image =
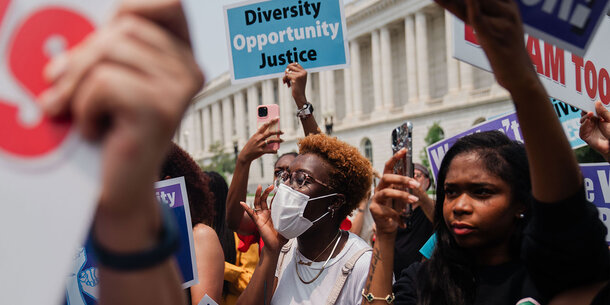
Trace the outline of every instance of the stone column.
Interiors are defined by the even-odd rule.
[[[418,12],[415,14],[416,36],[417,60],[417,69],[418,87],[419,99],[423,101],[428,101],[430,97],[429,88],[429,68],[428,51],[427,42],[428,38],[427,31],[427,16],[422,12]]]
[[[231,97],[225,97],[222,102],[222,113],[223,127],[224,143],[225,149],[233,148],[233,117],[232,102]]]
[[[412,15],[410,15],[405,18],[405,31],[406,53],[406,64],[408,99],[408,103],[412,103],[418,100],[418,93],[417,70],[417,57],[415,43],[415,28],[414,19]],[[408,107],[404,108],[408,110]]]
[[[460,78],[460,87],[462,91],[470,91],[474,89],[474,68],[470,64],[462,62],[459,62]]]
[[[223,130],[221,120],[221,115],[220,102],[217,101],[212,104],[212,143],[210,144],[215,144],[222,141],[223,139]]]
[[[383,98],[381,72],[381,64],[380,43],[379,30],[374,30],[371,34],[371,40],[372,72],[373,90],[374,108],[374,112],[378,113],[382,111],[384,107],[383,102]]]
[[[344,80],[344,85],[345,113],[345,117],[343,121],[347,121],[351,120],[353,114],[352,85],[352,80],[351,78],[352,70],[353,69],[349,68],[343,70]],[[352,66],[353,64],[353,58],[352,60]]]
[[[276,102],[274,99],[273,85],[272,80],[264,80],[262,83],[262,104],[275,104]]]
[[[236,136],[238,140],[238,148],[241,149],[248,139],[247,132],[246,133],[247,126],[246,128],[247,117],[245,109],[245,101],[244,94],[241,90],[234,95],[235,127],[236,125]]]
[[[259,100],[258,89],[255,85],[247,89],[247,98],[248,120],[249,133],[247,136],[249,139],[257,130],[257,108],[259,104]]]
[[[445,11],[445,29],[447,60],[448,94],[456,94],[459,90],[459,74],[458,61],[453,58],[452,50],[453,40],[453,32],[452,21],[453,15],[447,11]]]
[[[317,113],[318,115],[317,117],[318,121],[323,120],[323,115],[327,112],[328,96],[327,91],[328,93],[328,86],[327,75],[326,71],[322,71],[318,73],[319,85],[319,102],[320,108]]]
[[[352,91],[352,99],[353,103],[352,114],[353,117],[358,118],[362,113],[362,95],[361,70],[360,47],[358,40],[353,40],[350,44],[350,49],[352,65],[351,69]]]
[[[291,89],[286,87],[283,83],[281,77],[278,80],[278,89],[280,113],[280,127],[283,132],[287,135],[292,135],[294,132],[293,116],[293,112],[296,111],[296,107],[292,99],[291,93]]]
[[[327,84],[326,87],[326,103],[325,101],[326,109],[326,113],[334,115],[335,111],[335,103],[336,99],[335,88],[335,74],[334,76],[335,71],[334,70],[332,71],[325,71],[324,73],[326,74],[325,79]],[[323,118],[320,119],[323,121]]]
[[[209,105],[204,107],[201,111],[202,111],[203,141],[203,148],[204,154],[209,152],[210,147],[213,141],[212,131],[212,127],[211,110]]]
[[[257,108],[259,104],[259,100],[258,89],[255,84],[247,89],[247,95],[246,97],[247,101],[248,119],[248,123],[249,129],[248,140],[257,130]],[[261,174],[257,159],[251,163],[250,172],[249,178],[254,180],[259,181]]]
[[[381,61],[381,65],[383,101],[384,108],[388,109],[392,109],[394,105],[393,96],[393,88],[392,65],[391,42],[390,31],[387,25],[380,29],[380,41]]]

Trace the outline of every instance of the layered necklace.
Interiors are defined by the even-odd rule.
[[[329,243],[325,249],[320,252],[317,257],[313,259],[313,261],[317,260],[321,254],[325,252],[336,239],[336,241],[331,252],[320,270],[314,278],[308,281],[303,280],[303,278],[300,274],[299,272],[298,265],[305,265],[309,266],[313,263],[311,262],[305,262],[300,259],[299,260],[299,261],[295,266],[296,271],[297,275],[301,282],[305,284],[309,284],[315,281],[321,274],[324,270],[327,264],[334,254],[335,251],[339,243],[342,230],[339,230],[336,236]]]

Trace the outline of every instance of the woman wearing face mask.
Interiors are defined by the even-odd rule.
[[[299,154],[291,164],[288,172],[284,173],[269,210],[267,197],[273,186],[263,191],[261,187],[257,189],[253,209],[241,204],[257,225],[265,244],[262,251],[260,261],[249,285],[238,300],[238,304],[360,304],[360,294],[365,282],[371,255],[370,249],[364,241],[355,235],[339,229],[341,222],[357,206],[371,185],[372,173],[370,162],[359,153],[357,149],[334,138],[320,134],[308,136],[299,142]],[[344,268],[352,272],[343,272]]]

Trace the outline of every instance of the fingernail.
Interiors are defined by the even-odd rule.
[[[38,96],[39,104],[44,112],[51,115],[55,114],[55,105],[57,102],[59,97],[57,91],[52,88],[49,88],[41,94]]]
[[[68,56],[64,53],[53,58],[47,65],[44,70],[44,75],[47,80],[51,82],[55,81],[56,79],[64,73],[67,67],[68,61]]]
[[[410,183],[411,186],[417,188],[418,188],[422,185],[419,182],[415,180],[411,180]]]
[[[419,201],[419,198],[418,197],[413,195],[409,195],[408,198],[410,201],[415,202]]]

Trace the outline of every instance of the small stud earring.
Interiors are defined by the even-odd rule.
[[[524,219],[525,218],[525,214],[524,213],[520,213],[518,217],[521,219]]]

